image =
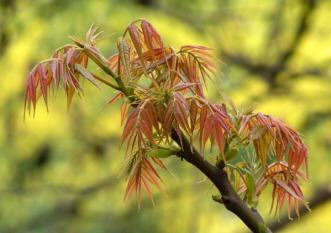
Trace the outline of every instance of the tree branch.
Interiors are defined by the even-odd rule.
[[[227,175],[224,169],[224,164],[218,167],[214,166],[207,161],[203,157],[196,149],[192,147],[189,141],[183,135],[179,136],[175,130],[172,130],[172,139],[179,145],[181,145],[182,151],[179,152],[178,156],[184,159],[191,164],[196,167],[204,174],[205,174],[216,187],[220,192],[222,196],[221,199],[225,207],[236,215],[245,223],[248,228],[254,232],[271,232],[266,226],[259,214],[254,210],[250,209],[237,194],[234,190],[231,184],[228,179]]]
[[[289,60],[295,53],[300,45],[303,38],[309,28],[309,21],[311,16],[316,8],[317,4],[316,5],[316,0],[302,0],[303,6],[303,11],[300,20],[299,20],[297,29],[295,32],[294,37],[287,50],[286,50],[280,55],[278,63],[276,66],[280,67],[284,67],[285,65]]]
[[[271,89],[278,88],[277,77],[287,71],[287,65],[289,61],[296,53],[303,39],[309,30],[310,28],[309,22],[318,5],[318,0],[302,0],[298,2],[302,5],[302,10],[301,14],[298,18],[296,27],[294,30],[293,37],[284,51],[280,51],[274,64],[268,64],[265,58],[259,59],[259,61],[255,62],[248,56],[244,54],[241,54],[225,51],[223,47],[219,55],[223,59],[228,62],[232,63],[241,67],[248,71],[249,73],[260,76],[264,80],[266,81]],[[160,10],[175,17],[188,25],[198,33],[206,33],[203,27],[198,25],[210,24],[212,23],[202,19],[202,23],[195,20],[191,17],[166,9],[158,8]],[[276,13],[274,28],[272,29],[269,37],[267,38],[268,42],[268,46],[267,50],[270,50],[270,45],[273,46],[272,42],[275,38],[282,37],[281,30],[281,24],[279,15],[284,13],[284,3],[282,1],[278,6]],[[322,72],[317,72],[311,68],[309,73],[320,75]],[[219,24],[219,19],[215,22]],[[295,75],[301,75],[299,72]],[[222,15],[219,11],[217,14]],[[282,41],[277,44],[283,43]]]

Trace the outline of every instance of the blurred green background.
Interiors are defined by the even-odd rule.
[[[36,118],[30,117],[23,121],[23,88],[26,75],[36,62],[49,57],[56,48],[68,42],[68,35],[82,36],[93,22],[105,31],[106,39],[99,44],[105,55],[113,54],[115,41],[129,23],[138,18],[146,18],[157,28],[166,44],[176,48],[184,44],[202,44],[213,48],[217,57],[222,61],[219,76],[209,85],[208,94],[211,100],[220,101],[220,91],[226,91],[239,106],[256,105],[258,110],[271,114],[287,122],[303,134],[310,153],[309,161],[310,183],[303,186],[308,199],[321,200],[312,212],[282,228],[280,232],[331,232],[331,172],[331,71],[330,67],[331,59],[331,1],[295,0],[246,1],[242,0],[120,0],[30,0],[0,0],[0,215],[0,232],[160,232],[164,233],[225,232],[246,232],[246,228],[237,218],[211,199],[211,195],[216,193],[211,184],[195,169],[178,159],[170,158],[166,162],[172,174],[162,173],[164,181],[164,192],[155,194],[155,208],[148,199],[138,211],[135,200],[123,201],[126,181],[120,177],[124,151],[119,149],[119,140],[121,132],[119,106],[109,106],[105,104],[112,96],[112,92],[105,88],[99,91],[84,82],[85,96],[81,99],[76,97],[70,111],[66,111],[64,96],[59,92],[50,105],[50,114],[41,103],[37,106]],[[262,197],[259,209],[266,221],[277,220],[268,214],[271,193],[266,192]]]

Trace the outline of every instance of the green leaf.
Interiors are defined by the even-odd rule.
[[[248,204],[251,205],[256,206],[257,202],[255,194],[256,192],[256,187],[255,180],[254,176],[250,173],[247,173],[246,176],[246,185],[247,189],[246,196]]]
[[[244,115],[248,115],[252,114],[255,110],[256,108],[256,104],[251,104],[253,105],[249,105],[243,108],[242,110],[242,114]]]
[[[227,161],[231,160],[233,158],[237,155],[239,151],[237,147],[232,148],[228,149],[225,153],[225,157]]]
[[[125,77],[128,78],[131,76],[131,72],[130,55],[130,46],[128,42],[125,38],[121,37],[118,40],[117,46],[118,48],[120,60],[124,69]]]

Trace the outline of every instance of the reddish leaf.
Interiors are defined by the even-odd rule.
[[[306,179],[305,175],[299,172],[293,170],[287,163],[283,162],[276,162],[268,166],[268,167],[261,178],[257,183],[257,187],[256,191],[258,196],[265,187],[268,182],[272,184],[273,186],[272,203],[270,211],[274,209],[277,214],[282,208],[285,202],[287,203],[288,213],[290,213],[292,208],[294,208],[299,216],[298,210],[299,204],[306,204],[304,201],[304,196],[302,192],[298,183],[299,179]],[[276,206],[273,205],[276,200]]]
[[[62,49],[58,50],[54,53],[53,58],[42,62],[38,64],[32,69],[27,78],[25,90],[25,112],[27,109],[30,113],[31,106],[35,112],[35,110],[39,95],[43,97],[46,106],[48,109],[48,97],[51,89],[59,89],[61,81],[63,84],[64,90],[67,97],[68,108],[75,92],[81,93],[81,90],[78,77],[80,73],[91,81],[94,79],[87,71],[85,68],[87,65],[87,56],[80,50],[72,46],[64,46]],[[79,70],[76,68],[79,67]]]
[[[187,133],[189,133],[189,126],[188,122],[189,106],[187,100],[180,93],[176,92],[174,92],[172,97],[168,103],[168,104],[162,124],[163,126],[164,135],[168,137],[170,134],[173,127],[177,129],[178,133],[180,128],[183,130]]]
[[[127,148],[132,148],[136,145],[133,144],[134,140],[132,139],[136,137],[138,138],[137,146],[138,150],[141,150],[145,144],[145,139],[154,144],[153,135],[153,129],[156,129],[158,124],[158,120],[154,104],[149,99],[140,102],[138,106],[134,109],[132,109],[126,121],[123,132],[122,137],[122,144],[124,141],[128,141]]]
[[[225,110],[222,106],[211,104],[203,100],[200,110],[200,128],[199,132],[200,136],[200,147],[201,151],[204,151],[207,140],[210,139],[211,142],[215,142],[218,148],[220,153],[222,154],[223,160],[225,160],[224,153],[224,138],[229,132],[232,127],[232,125],[229,119]]]
[[[125,199],[129,198],[135,191],[138,201],[138,205],[140,205],[142,188],[146,191],[148,196],[152,199],[152,195],[153,191],[152,190],[151,185],[155,187],[160,190],[161,190],[160,182],[162,182],[161,178],[158,174],[155,168],[149,159],[149,158],[143,156],[140,152],[136,152],[132,158],[131,164],[132,163],[131,167],[129,171],[129,178],[125,195]],[[155,164],[160,165],[159,162]]]

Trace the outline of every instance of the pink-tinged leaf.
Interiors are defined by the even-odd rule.
[[[124,98],[124,94],[122,92],[118,92],[106,103],[109,104],[113,104],[119,100],[123,98]]]
[[[129,107],[128,103],[127,102],[123,102],[121,106],[121,124],[122,126],[124,122],[126,118],[126,117]]]
[[[154,50],[155,47],[162,48],[163,47],[163,43],[161,37],[151,24],[145,20],[142,20],[141,25],[142,31],[144,36],[144,40],[146,45],[150,50]]]
[[[292,197],[299,200],[302,200],[302,198],[297,195],[294,190],[293,190],[284,182],[278,179],[275,178],[273,179],[275,183],[283,189]]]
[[[158,121],[157,117],[155,107],[151,100],[147,99],[148,100],[141,101],[136,108],[132,109],[127,119],[123,130],[122,139],[122,143],[128,141],[127,148],[133,148],[132,139],[137,136],[139,142],[137,145],[138,149],[141,150],[145,147],[145,140],[153,144],[155,143],[153,137],[153,132],[157,126],[156,126]]]
[[[161,191],[161,187],[160,182],[162,182],[161,178],[154,167],[149,159],[139,152],[136,152],[133,156],[130,163],[129,178],[125,195],[125,199],[129,198],[135,191],[138,202],[139,206],[141,201],[141,194],[143,188],[152,200],[153,189],[152,191],[152,186],[153,186]]]
[[[288,153],[288,164],[294,171],[298,171],[302,164],[307,166],[306,160],[308,156],[307,149],[302,140],[297,132],[289,127],[283,122],[272,117],[258,112],[255,116],[250,116],[248,120],[246,120],[245,127],[247,126],[252,135],[258,134],[254,130],[258,128],[264,127],[268,132],[257,136],[255,140],[253,140],[257,153],[260,158],[265,158],[265,155],[270,146],[273,153],[278,161],[284,160],[286,157],[286,153]]]
[[[44,61],[36,65],[29,74],[26,82],[25,99],[25,112],[27,109],[30,113],[31,106],[35,112],[35,110],[39,95],[43,97],[45,104],[48,110],[48,99],[50,91],[56,90],[63,86],[67,99],[67,104],[69,107],[74,94],[77,93],[80,95],[82,91],[79,82],[79,72],[86,78],[90,79],[91,82],[94,78],[87,74],[88,71],[84,68],[87,66],[88,58],[84,52],[71,45],[62,47],[55,52],[52,58]],[[76,65],[80,66],[79,71],[76,69]],[[60,85],[60,83],[64,84]]]
[[[135,24],[131,24],[127,29],[128,31],[132,42],[142,66],[143,66],[144,70],[146,70],[146,66],[144,61],[143,52],[142,42],[141,33],[139,30],[139,29]]]
[[[118,70],[119,62],[119,55],[118,53],[113,55],[109,58],[108,59],[108,63],[111,70],[112,70],[119,75],[119,68]]]
[[[272,184],[273,186],[272,203],[270,211],[275,210],[275,214],[279,212],[282,209],[283,205],[287,203],[288,213],[290,213],[292,208],[296,209],[297,215],[299,215],[298,208],[299,204],[303,204],[307,206],[304,200],[304,196],[299,185],[299,179],[306,179],[305,175],[299,172],[293,170],[287,163],[283,162],[275,162],[268,166],[261,179],[257,182],[257,186],[256,195],[260,195],[261,191],[265,188],[268,182]],[[276,206],[274,206],[274,202],[276,202]]]
[[[215,71],[216,67],[212,58],[213,57],[208,48],[201,46],[183,46],[180,50],[180,64],[179,68],[183,74],[184,73],[187,80],[192,83],[200,83],[204,82],[205,84],[205,79],[211,76]],[[197,85],[195,89],[197,95],[203,96],[203,91],[201,85]]]
[[[196,83],[179,83],[173,87],[173,89],[175,92],[179,92],[187,89],[191,89],[193,87],[197,85],[200,85]]]
[[[187,100],[180,93],[176,92],[175,92],[169,101],[166,110],[165,115],[162,122],[164,136],[169,137],[170,134],[173,127],[180,133],[180,129],[184,130],[186,133],[190,133],[188,120],[189,116],[189,106]]]
[[[190,103],[190,126],[191,134],[192,136],[195,129],[197,122],[198,113],[199,109],[196,102],[193,99]]]
[[[200,148],[203,152],[206,144],[209,138],[212,144],[215,142],[224,160],[225,159],[224,154],[224,139],[227,135],[232,127],[232,125],[226,112],[224,108],[220,106],[213,104],[208,103],[207,101],[202,101],[200,108],[200,126],[199,130],[200,138],[199,136]]]

